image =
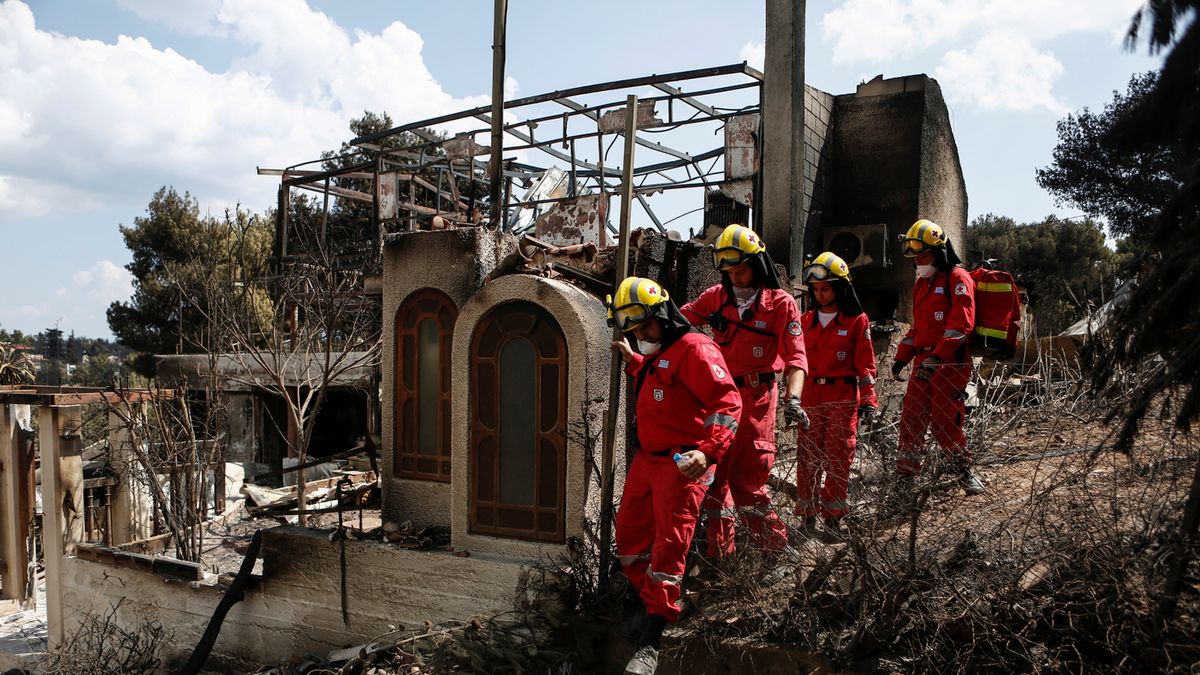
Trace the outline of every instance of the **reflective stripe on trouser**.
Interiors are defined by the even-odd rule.
[[[909,377],[900,422],[897,473],[904,475],[916,475],[921,470],[921,455],[927,429],[932,429],[932,434],[948,461],[968,467],[972,460],[963,429],[965,410],[965,389],[972,371],[971,363],[963,364],[944,364],[936,366],[930,380],[921,380],[914,377]],[[919,359],[914,364],[914,369],[924,359]]]
[[[718,466],[714,481],[705,498],[704,508],[729,513],[730,507],[737,507],[741,522],[748,532],[753,545],[770,550],[779,550],[787,545],[787,529],[771,506],[765,484],[775,460],[775,421],[778,389],[774,386],[739,387],[743,405],[737,433],[731,446]],[[735,550],[734,519],[731,515],[717,519],[709,518],[707,525],[707,555],[714,557],[731,554]]]
[[[671,622],[677,621],[680,611],[677,603],[681,592],[680,582],[685,570],[686,556],[698,519],[699,508],[705,489],[703,485],[682,475],[674,461],[667,457],[655,458],[638,452],[626,476],[624,489],[616,520],[616,543],[618,558],[626,575],[646,606],[648,614],[660,616]]]
[[[841,383],[807,388],[804,393],[803,406],[810,417],[810,431],[799,430],[797,436],[797,514],[803,516],[821,515],[827,517],[841,517],[847,514],[847,493],[850,467],[856,450],[857,410],[857,387],[852,384]]]

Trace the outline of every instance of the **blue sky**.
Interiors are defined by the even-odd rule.
[[[143,214],[153,192],[165,184],[192,193],[214,215],[235,204],[260,212],[273,202],[276,180],[255,175],[256,166],[277,167],[312,158],[345,140],[348,121],[366,109],[389,112],[398,123],[486,103],[490,87],[491,1],[343,0],[0,0],[0,225],[6,260],[0,267],[0,327],[34,332],[56,324],[82,335],[110,337],[103,313],[109,302],[130,294],[127,253],[117,228]],[[1132,74],[1157,67],[1157,60],[1124,51],[1120,38],[1140,0],[852,0],[808,3],[807,80],[832,94],[852,92],[858,83],[881,73],[888,77],[924,72],[938,79],[948,101],[969,194],[970,218],[990,212],[1030,222],[1050,214],[1076,216],[1070,207],[1059,208],[1034,182],[1034,170],[1048,163],[1055,140],[1055,123],[1071,110],[1102,107]],[[734,3],[700,0],[579,2],[510,0],[508,64],[509,92],[530,95],[575,85],[749,60],[761,67],[764,13],[761,0]]]

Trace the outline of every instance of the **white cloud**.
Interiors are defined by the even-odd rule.
[[[378,33],[348,32],[300,0],[194,0],[165,6],[149,0],[122,0],[123,6],[147,18],[199,33],[220,33],[248,48],[248,53],[223,72],[212,72],[173,50],[158,48],[143,38],[121,36],[113,43],[80,39],[37,29],[31,8],[18,0],[0,0],[0,198],[0,222],[11,222],[52,209],[79,212],[99,203],[144,203],[159,186],[169,184],[198,196],[203,207],[218,210],[236,201],[258,209],[273,203],[275,182],[255,176],[255,166],[276,167],[314,158],[348,138],[348,121],[366,110],[389,113],[396,122],[415,120],[487,102],[487,96],[456,98],[443,90],[423,64],[421,37],[398,21]],[[512,79],[505,86],[515,92],[518,84]]]
[[[964,38],[981,37],[991,33],[1016,33],[1038,42],[1078,32],[1101,32],[1111,35],[1124,29],[1143,0],[939,0],[851,0],[826,14],[820,20],[823,36],[832,43],[834,61],[839,63],[876,62],[906,58],[916,53],[960,42]]]
[[[1052,90],[1062,71],[1062,65],[1046,43],[1079,33],[1101,33],[1111,41],[1121,35],[1143,0],[892,0],[849,0],[820,18],[822,36],[830,43],[834,61],[839,64],[872,63],[902,64],[931,60],[941,63],[936,68],[939,79],[953,78],[953,84],[945,88],[952,97],[983,109],[1004,109],[1022,111],[1045,109],[1061,113],[1063,106]]]
[[[1027,40],[1020,37],[994,34],[986,37],[969,50],[956,50],[946,53],[935,74],[950,102],[965,101],[985,110],[1006,109],[1027,112],[1043,109],[1058,114],[1064,114],[1068,109],[1053,93],[1053,86],[1063,72],[1063,66],[1051,53],[1039,51]]]
[[[118,5],[144,19],[164,24],[180,31],[192,34],[209,35],[219,34],[223,31],[214,19],[221,4],[221,0],[174,0],[166,4],[160,0],[117,0]]]
[[[100,260],[87,269],[81,270],[73,274],[72,278],[76,286],[84,292],[87,297],[103,305],[107,305],[115,300],[126,300],[133,294],[132,276],[130,272],[108,260]]]
[[[752,41],[746,43],[741,49],[739,53],[739,58],[750,66],[759,70],[763,70],[765,61],[765,43]]]
[[[65,287],[59,287],[55,292],[56,297],[57,296],[64,296],[68,293]]]

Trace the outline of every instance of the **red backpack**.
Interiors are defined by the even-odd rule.
[[[996,360],[1005,360],[1013,357],[1017,349],[1021,314],[1021,304],[1017,285],[1009,272],[981,267],[970,272],[975,285],[975,323],[969,339],[972,352],[984,358]]]

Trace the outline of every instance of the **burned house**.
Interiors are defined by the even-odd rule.
[[[871,81],[850,94],[834,95],[803,85],[803,69],[772,41],[769,27],[767,68],[785,75],[773,80],[743,64],[627,79],[506,101],[499,121],[488,106],[412,122],[352,142],[370,161],[325,171],[298,166],[259,172],[281,178],[280,205],[300,190],[363,204],[370,220],[361,267],[376,273],[362,291],[377,299],[383,344],[378,369],[338,382],[347,416],[328,421],[328,449],[363,442],[378,449],[383,522],[449,529],[449,546],[413,551],[378,540],[348,541],[298,527],[267,530],[262,537],[262,564],[244,601],[230,610],[213,654],[231,662],[270,661],[358,643],[392,629],[510,607],[522,571],[536,560],[552,559],[577,544],[605,553],[612,509],[604,488],[618,495],[626,459],[627,412],[623,395],[613,396],[611,329],[606,325],[605,296],[625,273],[656,278],[678,299],[686,300],[717,279],[704,244],[728,223],[743,222],[761,232],[776,259],[796,276],[805,255],[831,248],[849,261],[870,316],[879,324],[908,318],[912,277],[895,238],[920,216],[937,220],[957,240],[965,229],[966,194],[947,111],[936,82],[924,75]],[[106,551],[67,558],[52,571],[59,588],[51,643],[71,624],[64,616],[128,597],[138,613],[176,629],[176,654],[196,643],[228,580],[186,566],[169,570],[187,584],[167,584],[134,553]],[[228,378],[231,453],[255,473],[276,469],[289,432],[241,371]],[[281,207],[276,256],[286,260],[293,226]],[[183,357],[163,362],[181,374],[211,372]],[[48,415],[47,444],[65,436]],[[397,146],[389,138],[412,133],[421,141]],[[499,149],[481,143],[489,134],[503,141]]]

